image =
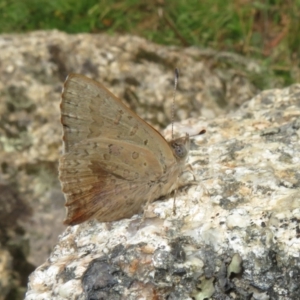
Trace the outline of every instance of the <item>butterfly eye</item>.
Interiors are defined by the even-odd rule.
[[[187,153],[187,151],[185,145],[177,142],[173,142],[172,144],[171,142],[171,146],[173,149],[173,151],[176,157],[181,158],[182,158],[186,157]]]

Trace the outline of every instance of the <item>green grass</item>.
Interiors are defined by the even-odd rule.
[[[165,0],[147,1],[125,0],[121,1],[109,0],[51,0],[47,1],[39,0],[0,0],[0,32],[23,32],[41,29],[57,29],[71,33],[86,32],[127,33],[139,35],[159,44],[186,46],[210,47],[222,51],[232,51],[248,57],[259,59],[266,68],[285,85],[300,81],[300,0],[262,0],[258,1],[244,0]]]

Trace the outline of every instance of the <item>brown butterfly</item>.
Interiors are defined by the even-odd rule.
[[[62,189],[66,197],[67,216],[64,224],[73,225],[95,218],[101,222],[108,222],[128,218],[141,211],[144,205],[177,188],[177,180],[183,169],[189,150],[189,135],[167,142],[161,134],[138,116],[103,86],[99,83],[82,75],[72,74],[66,79],[62,93],[61,112],[61,121],[63,128],[64,153],[60,160],[59,173]]]

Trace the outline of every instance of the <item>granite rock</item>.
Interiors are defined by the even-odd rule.
[[[129,104],[132,109],[158,129],[162,129],[170,123],[171,107],[173,95],[173,73],[175,67],[179,68],[181,75],[176,100],[175,121],[203,115],[208,118],[213,118],[225,110],[229,111],[249,99],[257,93],[257,89],[248,78],[249,74],[260,74],[261,70],[260,64],[234,54],[218,52],[208,49],[168,47],[154,44],[142,38],[131,36],[109,36],[105,34],[83,34],[71,35],[57,31],[37,31],[24,34],[4,34],[0,36],[0,92],[1,96],[0,107],[0,181],[14,188],[14,192],[19,199],[23,199],[32,210],[32,216],[21,224],[26,233],[24,237],[28,239],[30,246],[28,261],[36,266],[44,262],[57,242],[57,237],[65,228],[62,224],[65,212],[64,201],[57,176],[58,159],[61,153],[61,129],[59,108],[61,88],[67,74],[73,72],[80,73],[102,82],[114,93]]]
[[[196,118],[188,119],[175,126],[177,132],[196,132],[204,127],[207,134],[193,137],[187,169],[180,178],[182,186],[176,197],[176,215],[172,214],[173,200],[171,196],[154,202],[147,208],[144,221],[140,215],[113,223],[101,223],[90,221],[66,229],[46,262],[36,269],[30,277],[26,300],[57,299],[159,299],[297,299],[299,294],[300,254],[300,198],[299,194],[300,182],[300,84],[286,88],[264,91],[243,105],[235,112],[212,119]],[[170,136],[170,126],[165,131],[166,136]]]

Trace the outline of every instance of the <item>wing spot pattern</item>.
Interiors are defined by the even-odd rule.
[[[132,158],[135,159],[136,159],[140,156],[139,155],[137,152],[133,152],[132,154]]]
[[[110,144],[109,146],[108,144],[109,154],[115,155],[113,156],[117,156],[121,155],[121,150],[122,152],[123,147],[112,144]]]
[[[138,124],[134,125],[135,126],[131,129],[130,133],[130,137],[131,136],[135,135],[139,128]]]
[[[120,125],[119,124],[122,118],[123,113],[124,114],[123,110],[118,110],[118,113],[114,121],[115,126],[116,125]]]

